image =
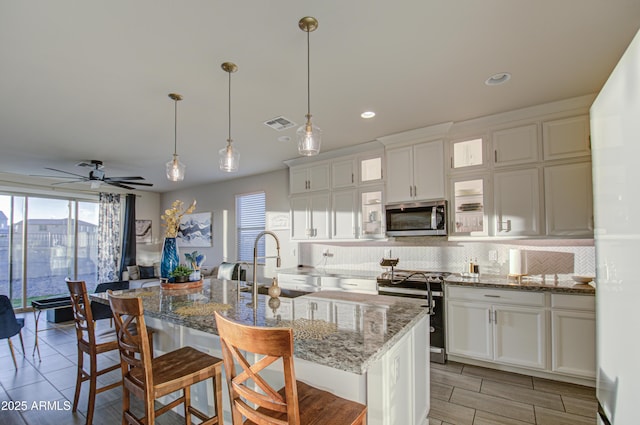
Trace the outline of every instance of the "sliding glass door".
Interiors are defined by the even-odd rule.
[[[57,296],[65,296],[68,292],[65,281],[65,277],[78,278],[86,281],[89,291],[95,287],[97,275],[97,252],[96,235],[98,220],[98,203],[66,199],[58,199],[34,196],[0,195],[0,293],[7,294],[16,308],[29,307],[32,300]]]

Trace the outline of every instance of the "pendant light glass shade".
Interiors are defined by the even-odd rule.
[[[239,159],[240,155],[237,149],[233,149],[231,144],[232,140],[229,140],[227,146],[219,151],[219,167],[221,171],[230,172],[234,172],[238,171],[239,163]]]
[[[298,128],[297,132],[298,148],[299,155],[308,156],[316,155],[320,152],[322,130],[318,127],[312,124],[310,115],[307,115],[307,120],[306,124]]]
[[[316,155],[320,152],[321,144],[321,132],[320,128],[312,124],[310,108],[310,52],[309,33],[316,30],[318,26],[317,20],[312,17],[305,17],[299,20],[299,28],[307,33],[307,76],[308,82],[307,86],[308,102],[308,108],[306,116],[307,122],[297,130],[298,150],[299,154],[305,156],[312,156]]]
[[[179,157],[177,153],[177,102],[182,100],[182,96],[173,92],[168,95],[174,102],[174,152],[172,160],[168,161],[166,164],[166,172],[167,178],[171,181],[180,181],[184,180],[186,166],[179,161]]]
[[[229,62],[224,62],[221,66],[224,71],[228,73],[229,77],[229,86],[228,104],[229,118],[228,122],[229,132],[229,136],[227,140],[227,146],[219,151],[219,170],[226,172],[236,172],[239,168],[239,164],[240,154],[237,149],[234,149],[232,145],[233,140],[231,138],[231,74],[237,71],[238,67],[233,63]]]
[[[179,161],[179,156],[175,153],[172,160],[166,163],[166,172],[167,178],[171,181],[180,181],[184,180],[186,166]]]

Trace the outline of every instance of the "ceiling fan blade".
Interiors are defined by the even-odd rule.
[[[105,183],[118,187],[123,188],[130,190],[134,190],[134,188],[130,186],[125,185],[121,183],[112,181],[105,181]]]
[[[150,187],[154,185],[150,183],[140,182],[133,182],[117,180],[106,180],[105,178],[105,183],[117,183],[131,185],[148,186]]]
[[[104,180],[145,180],[145,178],[140,176],[134,176],[132,177],[113,177],[105,178]]]
[[[87,177],[82,175],[66,171],[62,170],[55,169],[53,168],[45,167],[45,169],[49,170],[63,173],[86,179]]]
[[[59,179],[70,179],[74,180],[81,181],[85,178],[78,177],[66,176],[40,175],[42,174],[31,174],[28,176],[35,177],[41,177]]]

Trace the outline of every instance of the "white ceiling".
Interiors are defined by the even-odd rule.
[[[297,157],[294,128],[279,133],[262,123],[280,114],[302,125],[306,111],[306,34],[297,27],[299,18],[308,15],[318,18],[320,28],[311,34],[311,107],[314,123],[323,129],[323,151],[373,140],[378,137],[448,121],[458,121],[537,104],[598,92],[640,25],[640,1],[636,0],[315,0],[200,0],[20,1],[0,0],[0,138],[0,172],[23,174],[49,174],[45,166],[83,174],[89,171],[74,164],[91,159],[104,160],[106,176],[141,175],[154,184],[153,191],[164,191],[284,168],[283,160]],[[227,60],[236,63],[240,70],[232,76],[232,139],[241,153],[240,172],[233,174],[218,172],[217,151],[226,145],[228,126],[228,75],[219,66]],[[185,97],[178,105],[178,154],[187,166],[186,179],[179,183],[166,181],[163,165],[172,157],[174,138],[174,105],[167,95],[174,91]],[[483,81],[497,72],[512,72],[513,78],[504,85],[489,87]],[[364,110],[374,110],[378,116],[368,121],[359,117]],[[278,142],[278,136],[292,136],[291,142]]]

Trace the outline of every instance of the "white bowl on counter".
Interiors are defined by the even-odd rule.
[[[572,278],[574,281],[579,283],[586,284],[591,282],[596,278],[593,276],[589,276],[573,275]]]

